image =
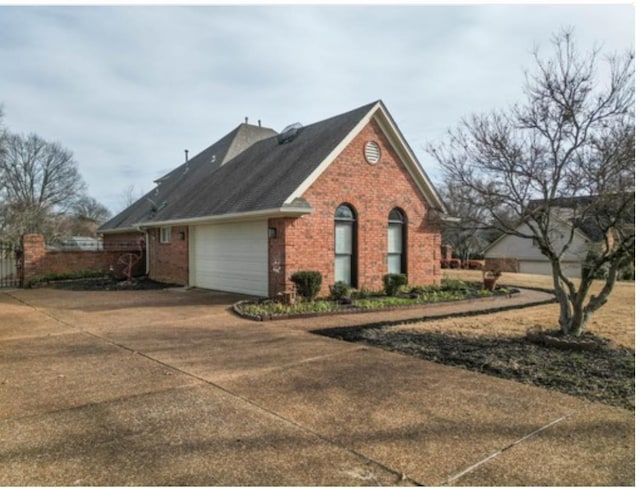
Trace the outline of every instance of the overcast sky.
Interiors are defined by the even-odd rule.
[[[561,27],[572,26],[579,45],[584,50],[603,44],[605,52],[623,51],[634,47],[634,7],[627,5],[492,5],[328,6],[294,5],[268,6],[20,7],[0,6],[0,102],[4,107],[6,128],[18,133],[34,132],[73,151],[91,195],[115,212],[123,206],[123,193],[130,184],[139,192],[153,188],[153,181],[184,161],[184,148],[194,155],[226,134],[247,118],[279,131],[292,122],[312,123],[382,98],[431,179],[438,181],[438,168],[423,150],[427,142],[440,140],[448,127],[455,126],[463,116],[509,105],[522,97],[523,70],[531,67],[534,44],[546,46],[551,35]]]

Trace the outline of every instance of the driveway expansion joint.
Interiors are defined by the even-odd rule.
[[[459,472],[451,476],[441,484],[444,485],[450,485],[454,482],[501,455],[512,448],[536,436],[559,423],[567,420],[577,414],[581,410],[575,410],[554,420],[504,447],[496,451],[483,459]]]
[[[140,351],[68,323],[57,317],[14,297],[21,302],[64,326],[77,330],[89,336],[132,353],[189,377],[198,380],[250,405],[255,408],[315,437],[323,442],[350,453],[368,464],[374,465],[396,477],[398,483],[402,481],[410,483],[416,486],[423,486],[423,484],[392,468],[348,446],[344,445],[301,424],[228,389],[214,382],[190,372],[181,369]],[[348,353],[368,348],[359,346],[349,350],[315,357],[286,365],[282,368],[275,368],[275,370],[289,368],[299,364],[320,360],[324,358]],[[71,409],[78,409],[91,404],[84,404]]]

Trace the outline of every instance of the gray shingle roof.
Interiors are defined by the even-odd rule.
[[[254,143],[244,150],[254,135],[243,129],[243,124],[209,147],[159,180],[158,186],[101,227],[98,232],[129,229],[137,225],[271,209],[283,207],[287,198],[292,194],[373,107],[377,101],[348,112],[304,127],[293,141],[279,145],[276,133]],[[211,164],[211,158],[215,155],[215,162]],[[268,135],[261,131],[258,136]],[[250,126],[253,132],[258,127]],[[264,132],[270,129],[259,128]]]

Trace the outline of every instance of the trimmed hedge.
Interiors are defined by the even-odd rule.
[[[320,291],[322,283],[322,276],[320,272],[316,271],[300,271],[293,274],[290,279],[296,286],[297,294],[303,297],[304,299],[309,301],[314,299]]]
[[[342,281],[339,281],[332,285],[329,286],[330,294],[330,298],[335,301],[340,300],[344,298],[349,298],[351,293],[351,288],[347,284]]]
[[[384,275],[383,278],[384,291],[387,296],[396,296],[399,292],[401,287],[407,285],[408,281],[406,274],[401,274],[390,273]]]

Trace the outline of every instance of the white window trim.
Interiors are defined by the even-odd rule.
[[[163,244],[167,244],[171,243],[171,239],[172,227],[168,226],[166,227],[161,227],[160,230],[160,243]]]

